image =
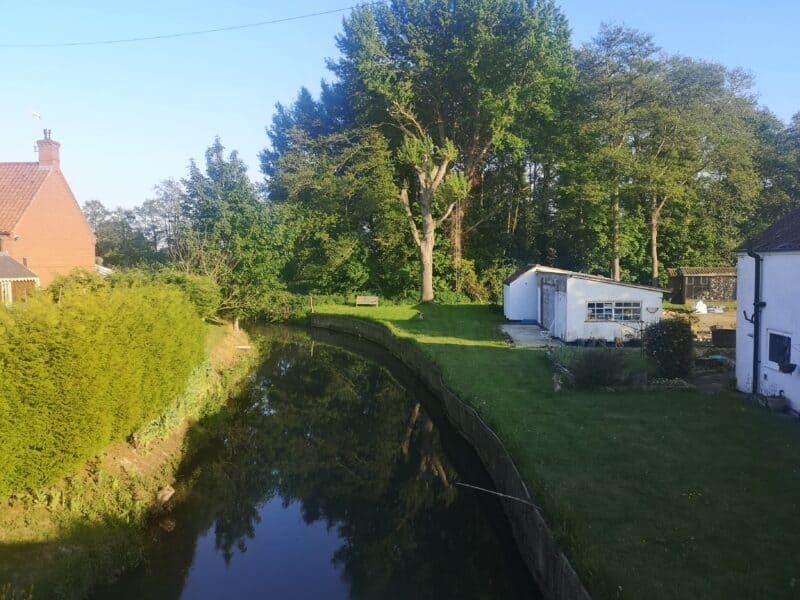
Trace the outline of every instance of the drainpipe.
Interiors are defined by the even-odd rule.
[[[750,321],[754,324],[753,343],[753,368],[752,395],[757,396],[759,392],[760,362],[761,313],[766,304],[761,297],[761,284],[763,264],[763,257],[752,250],[748,248],[747,253],[755,262],[753,315]]]

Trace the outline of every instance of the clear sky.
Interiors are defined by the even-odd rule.
[[[0,48],[0,161],[34,161],[33,144],[46,126],[61,143],[62,166],[79,202],[97,198],[109,207],[137,205],[150,196],[153,186],[163,178],[184,176],[189,157],[200,158],[217,133],[229,149],[237,149],[250,167],[251,176],[258,180],[257,153],[268,142],[263,128],[269,124],[275,102],[291,102],[302,84],[317,93],[320,79],[327,76],[324,58],[337,56],[333,37],[339,31],[343,12],[257,28],[192,37],[108,46],[19,49]],[[560,4],[570,23],[575,46],[590,40],[602,22],[620,22],[650,33],[664,50],[746,68],[754,74],[760,101],[785,121],[800,108],[800,3],[796,0],[659,0],[561,0]],[[29,0],[25,2],[1,2],[0,44],[82,41],[180,32],[289,17],[352,5],[349,0],[294,0],[290,2],[247,0],[210,1],[206,0],[140,0],[136,2]],[[41,114],[41,121],[32,117],[31,110]]]

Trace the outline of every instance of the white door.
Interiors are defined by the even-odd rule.
[[[556,313],[556,287],[546,282],[544,282],[541,287],[542,293],[541,305],[542,321],[542,326],[550,331],[551,335],[555,335],[553,329]]]

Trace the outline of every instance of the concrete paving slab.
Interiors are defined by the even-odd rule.
[[[564,346],[561,340],[550,338],[549,332],[538,325],[534,324],[513,324],[509,323],[500,325],[500,329],[511,339],[514,346],[521,347],[543,347]]]

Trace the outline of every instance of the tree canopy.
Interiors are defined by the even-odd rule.
[[[304,86],[291,104],[277,106],[266,132],[269,144],[259,155],[262,182],[252,182],[237,152],[226,153],[218,138],[207,150],[203,167],[192,161],[184,179],[163,181],[139,208],[110,210],[93,200],[84,207],[98,239],[98,252],[111,267],[174,262],[190,273],[213,275],[223,293],[222,311],[234,317],[252,314],[263,299],[276,292],[343,296],[369,292],[392,298],[450,301],[499,299],[502,279],[522,263],[539,262],[645,283],[665,284],[665,266],[731,264],[735,246],[800,203],[800,112],[787,124],[756,103],[751,77],[740,69],[661,51],[650,35],[621,26],[603,26],[591,43],[573,49],[566,19],[551,0],[394,0],[357,7],[346,17],[336,41],[341,55],[329,61],[331,81],[322,81],[318,97]]]

